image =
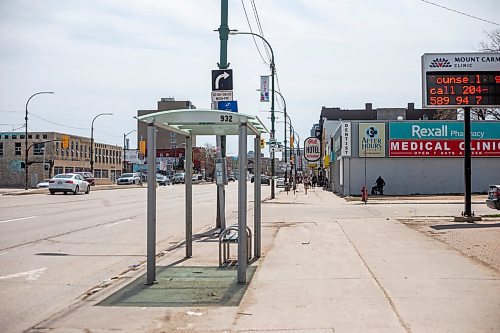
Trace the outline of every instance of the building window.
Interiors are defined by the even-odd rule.
[[[101,178],[101,170],[99,169],[94,169],[94,178]]]
[[[20,139],[25,139],[25,135],[20,135]]]
[[[16,156],[20,156],[21,154],[21,142],[16,142],[15,145],[15,154]]]
[[[32,139],[32,135],[30,134],[28,134],[28,139]]]
[[[39,156],[44,155],[44,144],[42,143],[37,143],[39,144],[34,144],[33,149],[33,155],[35,155]]]
[[[74,172],[74,168],[72,167],[65,167],[65,173],[72,173]]]
[[[41,138],[40,137],[40,135],[38,134],[34,137],[37,139]]]
[[[0,142],[0,156],[3,156],[3,142]]]
[[[12,135],[12,139],[17,139],[17,135]]]
[[[9,139],[9,135],[4,135],[4,139]]]
[[[171,132],[170,135],[172,137],[176,137],[176,133],[175,132]]]
[[[101,178],[109,178],[108,170],[102,170],[101,174]]]
[[[62,174],[63,172],[63,167],[61,167],[57,166],[59,167],[54,167],[54,175]]]
[[[43,136],[43,139],[47,139],[48,138],[47,134],[43,134],[42,138]]]
[[[56,149],[56,155],[59,155],[59,142],[57,142],[55,143]]]
[[[176,143],[176,139],[174,138],[171,139],[171,144],[175,144]]]

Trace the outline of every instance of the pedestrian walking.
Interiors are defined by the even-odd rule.
[[[304,174],[303,178],[303,182],[304,186],[305,194],[307,194],[307,190],[309,185],[310,180],[309,179],[309,175],[305,174]]]
[[[312,188],[315,188],[317,183],[317,176],[315,175],[313,175],[312,180]]]

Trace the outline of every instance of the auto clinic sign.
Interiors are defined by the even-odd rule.
[[[459,121],[446,122],[432,121],[427,122],[393,122],[389,123],[389,157],[462,157],[464,154],[464,142],[463,123]],[[500,122],[494,122],[482,121],[482,122],[471,122],[471,156],[476,157],[500,157]]]

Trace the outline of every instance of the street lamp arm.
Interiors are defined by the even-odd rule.
[[[251,32],[240,32],[236,30],[232,30],[228,33],[231,35],[250,35],[255,36],[263,40],[269,48],[271,52],[271,62],[270,66],[273,72],[274,72],[275,69],[274,56],[273,50],[269,42],[262,36],[258,34]]]

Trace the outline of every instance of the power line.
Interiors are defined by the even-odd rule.
[[[241,1],[244,11],[246,18],[250,31],[250,32],[254,33],[253,32],[250,21],[247,14],[246,8],[244,4],[244,0],[241,0]],[[265,64],[268,64],[264,58],[258,46],[257,42],[255,38],[256,37],[252,35],[253,40],[256,47],[261,58]]]
[[[495,25],[500,26],[500,24],[484,19],[480,18],[476,16],[459,11],[442,5],[437,4],[427,0],[419,0],[421,1],[437,7],[463,15],[469,17],[482,21]]]
[[[258,13],[257,8],[255,4],[254,0],[251,0],[253,10],[254,14],[256,20],[260,35],[264,37],[264,35],[262,27]],[[270,52],[267,45],[264,42],[264,48],[268,57],[269,61],[273,60],[272,59]]]
[[[31,112],[30,111],[30,115],[41,120],[45,121],[58,126],[65,127],[73,129],[86,130],[90,129],[88,128],[84,128],[71,126],[63,124],[57,123],[39,116]]]

